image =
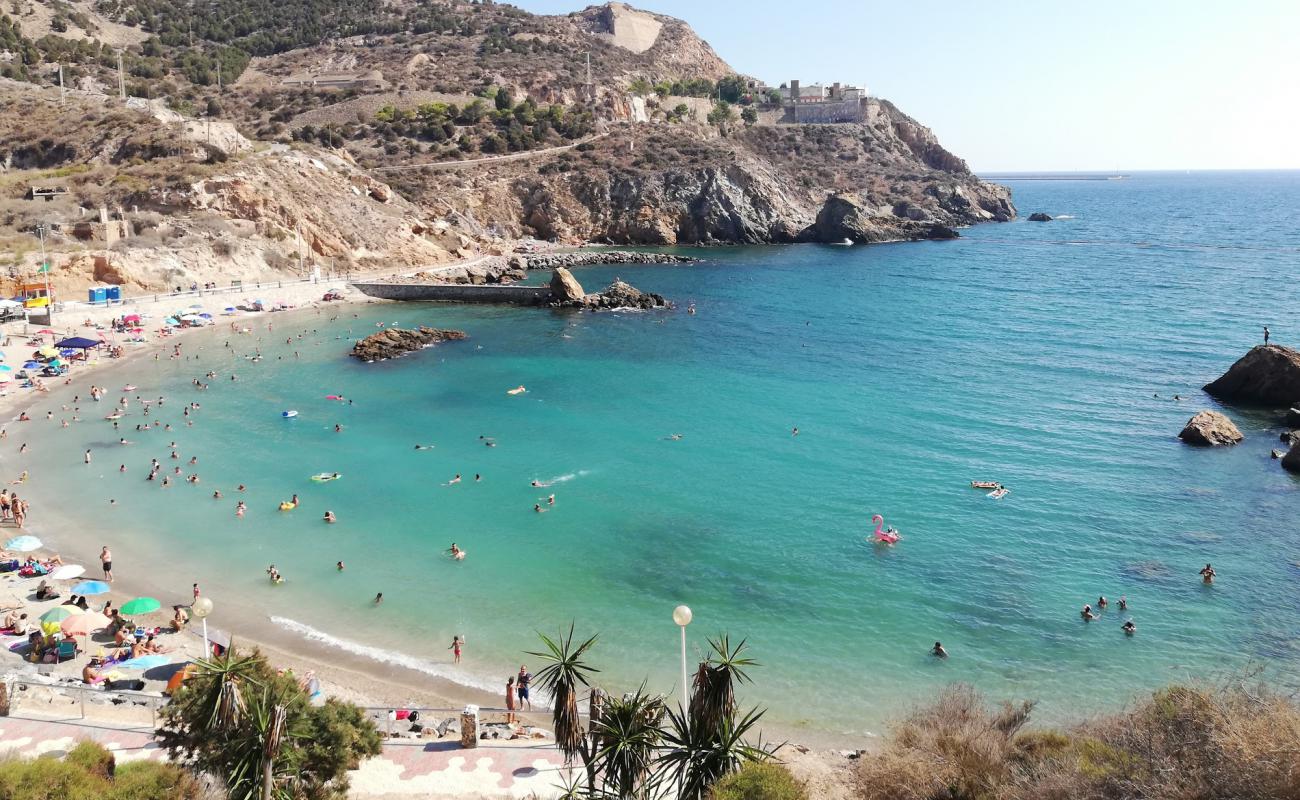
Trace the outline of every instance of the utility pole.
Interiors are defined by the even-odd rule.
[[[60,91],[60,98],[62,101],[65,97],[65,92],[63,68],[61,62],[58,66],[58,76]]]
[[[121,100],[126,101],[126,93],[124,77],[123,59],[122,52],[118,51],[118,70],[119,96]]]

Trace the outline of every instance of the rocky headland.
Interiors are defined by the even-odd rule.
[[[441,329],[422,326],[416,330],[389,328],[370,335],[356,343],[351,352],[352,356],[366,362],[371,362],[387,360],[446,341],[462,340],[468,338],[467,333],[457,330]]]

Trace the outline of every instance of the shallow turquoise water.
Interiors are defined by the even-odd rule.
[[[1230,451],[1189,450],[1173,438],[1192,412],[1216,405],[1198,389],[1258,341],[1263,323],[1284,343],[1298,336],[1287,294],[1300,273],[1300,174],[1137,175],[1129,181],[1013,183],[1019,208],[1071,216],[1054,222],[979,226],[956,241],[849,248],[806,246],[705,250],[699,266],[591,268],[578,275],[591,288],[618,275],[700,312],[588,314],[411,305],[337,309],[329,316],[271,316],[245,337],[216,331],[193,360],[139,363],[111,380],[169,398],[162,415],[178,429],[126,434],[139,444],[119,449],[99,406],[66,432],[42,420],[11,428],[2,459],[16,470],[18,441],[30,439],[37,525],[51,517],[57,487],[40,478],[59,468],[66,514],[114,545],[120,574],[169,561],[178,602],[194,580],[211,587],[223,628],[253,616],[372,647],[433,673],[494,689],[536,643],[534,632],[568,624],[602,635],[596,658],[609,688],[675,688],[677,632],[669,613],[681,601],[693,607],[692,648],[720,630],[749,640],[763,667],[746,699],[771,705],[773,719],[833,731],[879,731],[888,717],[950,681],[971,681],[994,697],[1036,697],[1048,716],[1120,704],[1142,689],[1189,677],[1213,679],[1257,661],[1293,677],[1300,629],[1300,485],[1267,457],[1278,435],[1268,414],[1229,409],[1248,439]],[[383,364],[355,364],[344,352],[379,321],[464,328],[472,338]],[[202,485],[164,488],[144,480],[150,456],[201,474]],[[1132,610],[1084,625],[1077,611],[1100,594],[1129,597]],[[906,538],[892,550],[866,544],[871,513],[882,513]],[[1001,480],[1013,490],[1002,502],[966,487],[972,478]],[[468,636],[465,664],[453,668],[446,646],[455,632]],[[203,403],[192,429],[179,424],[183,402]],[[221,374],[204,393],[187,385],[209,368]],[[1205,588],[1195,573],[1210,560],[1222,578]],[[288,580],[271,588],[262,570],[274,561]],[[232,511],[241,481],[250,512],[238,521]],[[937,638],[953,653],[945,663],[925,655]],[[296,491],[304,505],[290,514],[274,508]],[[339,470],[343,480],[315,485],[308,475]],[[443,552],[455,540],[470,556],[457,564]],[[1118,627],[1128,615],[1140,626],[1131,640]],[[557,504],[544,515],[532,511],[552,491]],[[265,361],[245,361],[260,339]],[[337,391],[354,406],[323,399]],[[183,459],[167,458],[173,438]]]

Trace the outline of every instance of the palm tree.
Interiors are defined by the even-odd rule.
[[[596,746],[594,760],[606,794],[619,800],[629,800],[651,796],[656,783],[650,780],[661,738],[661,726],[665,711],[663,697],[644,694],[644,684],[636,693],[607,701],[598,720],[593,721],[591,733]]]
[[[591,746],[585,739],[578,708],[579,686],[590,687],[590,677],[599,671],[584,661],[584,657],[595,644],[597,636],[593,636],[580,644],[574,645],[574,626],[571,622],[570,630],[553,639],[544,634],[538,633],[545,646],[545,651],[528,653],[548,664],[535,675],[536,683],[553,697],[553,726],[557,745],[565,755],[566,763],[572,763],[575,756],[581,756],[588,770],[589,785],[595,784],[591,764]]]

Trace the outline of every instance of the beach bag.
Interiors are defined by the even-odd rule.
[[[105,688],[110,691],[126,690],[133,691],[143,691],[145,687],[145,681],[137,679],[125,679],[123,680],[114,680],[105,682]]]
[[[12,572],[20,569],[20,562],[15,559],[9,561],[0,563],[0,573]]]

